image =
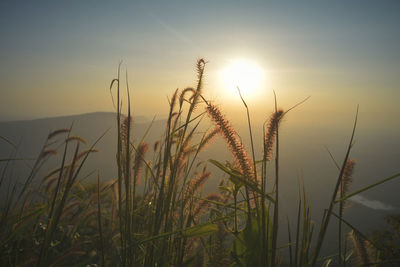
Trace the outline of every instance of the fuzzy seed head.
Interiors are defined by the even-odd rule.
[[[245,177],[246,178],[252,180],[253,174],[253,169],[252,164],[247,152],[244,147],[240,140],[238,135],[228,120],[224,117],[219,108],[212,104],[209,104],[207,107],[208,114],[213,121],[216,126],[219,130],[219,133],[223,136],[227,143],[229,148],[234,156],[235,163],[239,166],[240,170]]]
[[[353,247],[356,259],[357,259],[358,263],[367,266],[372,262],[373,257],[372,244],[363,238],[360,234],[353,230],[349,233],[348,237]]]
[[[70,129],[64,128],[63,129],[59,129],[55,130],[48,135],[48,139],[51,139],[58,135],[65,133],[69,133],[70,131]]]
[[[337,198],[341,198],[345,196],[348,192],[353,180],[352,177],[354,170],[355,165],[355,161],[353,159],[349,159],[346,163],[344,171],[339,188],[339,190],[337,194]],[[346,201],[342,201],[341,208],[341,212],[343,212],[348,206]]]
[[[264,139],[264,159],[268,161],[270,161],[272,157],[273,146],[275,141],[276,134],[279,123],[284,113],[282,109],[279,109],[279,110],[273,113],[270,117]]]

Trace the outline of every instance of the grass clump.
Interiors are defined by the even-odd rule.
[[[203,82],[206,62],[201,58],[196,64],[197,80],[195,86],[175,91],[169,101],[169,110],[164,132],[159,141],[152,146],[152,156],[144,137],[137,143],[133,143],[131,109],[128,83],[126,87],[128,97],[126,116],[122,111],[120,65],[116,78],[111,81],[110,90],[116,97],[117,152],[116,157],[117,171],[115,179],[102,180],[99,172],[96,184],[83,183],[82,167],[92,153],[97,152],[96,147],[102,136],[88,148],[82,148],[88,144],[82,137],[72,135],[72,128],[53,131],[48,136],[28,176],[22,185],[7,178],[9,165],[16,157],[1,160],[2,172],[0,186],[8,192],[1,205],[0,223],[1,239],[0,266],[22,266],[26,265],[45,266],[97,265],[104,266],[278,266],[282,261],[294,266],[316,266],[334,264],[341,266],[353,264],[352,255],[356,256],[359,264],[384,265],[379,255],[385,252],[385,247],[376,245],[343,218],[345,200],[353,195],[400,176],[397,174],[349,195],[348,190],[355,162],[349,158],[356,126],[357,115],[344,161],[338,168],[339,172],[336,185],[320,226],[316,226],[311,217],[311,208],[303,187],[299,189],[295,232],[291,231],[289,217],[287,229],[289,239],[287,244],[278,244],[278,236],[284,231],[279,222],[280,213],[279,206],[280,193],[279,131],[282,120],[295,106],[286,110],[278,108],[276,97],[274,111],[264,126],[263,145],[261,161],[255,158],[250,110],[244,99],[240,96],[246,109],[251,146],[250,154],[238,134],[219,107],[203,96]],[[218,134],[223,137],[233,156],[233,162],[222,163],[224,159],[210,159],[206,162],[201,162],[198,156]],[[321,258],[320,253],[332,215],[339,220],[338,239],[338,254]],[[207,163],[213,164],[225,174],[216,191],[204,196],[201,187],[213,174],[207,169]],[[47,160],[60,154],[58,167],[42,177],[37,177]],[[200,122],[208,117],[215,126],[199,136]],[[352,246],[348,245],[347,239],[343,239],[343,232],[348,230]],[[267,167],[274,168],[274,178],[267,175]],[[267,181],[273,181],[273,188],[267,188]],[[12,144],[8,139],[1,137],[3,141]],[[288,259],[282,259],[283,255],[288,255]]]

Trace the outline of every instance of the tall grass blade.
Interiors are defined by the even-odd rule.
[[[344,160],[341,169],[339,176],[337,180],[335,188],[331,199],[327,213],[320,230],[317,240],[315,251],[312,262],[311,261],[311,266],[315,266],[318,257],[325,237],[326,232],[335,202],[339,188],[348,158],[353,144],[353,140],[357,123],[358,113],[358,105],[357,107],[356,114],[352,132],[350,140]]]
[[[356,195],[366,191],[375,187],[379,185],[387,182],[396,178],[400,176],[400,173],[398,173],[394,175],[383,179],[375,183],[358,190],[352,193],[347,195],[336,201],[337,202],[341,202],[346,200]]]

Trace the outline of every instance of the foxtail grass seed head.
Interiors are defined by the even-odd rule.
[[[349,159],[346,163],[343,175],[343,180],[346,181],[351,182],[349,181],[350,179],[351,181],[354,170],[355,164],[355,160],[351,159]]]
[[[361,237],[356,231],[352,230],[349,234],[348,237],[352,245],[354,250],[354,254],[356,258],[358,263],[367,266],[371,263],[373,258],[372,251],[372,245],[366,240]]]
[[[355,163],[354,159],[349,159],[346,163],[345,167],[341,181],[338,192],[337,197],[339,199],[347,194],[351,185],[353,180],[352,176],[354,171]],[[342,201],[342,213],[348,206],[348,205],[346,201]]]
[[[58,152],[54,149],[47,149],[45,150],[41,153],[40,158],[44,158],[50,155],[58,155]]]
[[[145,154],[148,150],[148,144],[144,142],[141,142],[138,147],[137,151],[135,155],[134,168],[134,173],[135,177],[139,178],[140,176],[141,171]]]
[[[76,159],[77,161],[81,159],[83,157],[90,153],[95,153],[99,151],[96,149],[89,149],[87,150],[86,150],[82,152],[77,155],[77,159]]]
[[[79,136],[71,136],[67,138],[66,141],[66,142],[75,141],[82,143],[86,145],[87,145],[87,141],[83,138]]]
[[[192,102],[191,103],[191,107],[194,111],[196,109],[198,102],[198,100],[200,96],[202,93],[203,84],[204,76],[203,77],[205,65],[206,63],[204,59],[199,59],[196,64],[197,80],[197,86],[193,95],[191,98]]]
[[[125,116],[121,124],[121,141],[123,144],[127,144],[125,143],[128,142],[128,131],[130,131],[132,126],[132,117],[130,116]]]
[[[192,100],[194,96],[195,92],[195,89],[194,89],[190,87],[186,88],[180,93],[179,99],[179,101],[180,109],[183,105],[183,102],[188,100],[185,99],[186,94],[191,93],[191,97],[190,95],[189,100]]]
[[[63,129],[59,129],[55,130],[48,135],[48,139],[51,139],[61,134],[68,133],[70,132],[70,129],[64,128]]]
[[[201,59],[198,60],[196,64],[196,69],[198,77],[198,85],[197,92],[195,93],[199,94],[201,93],[202,85],[202,80],[204,72],[205,64],[206,64],[205,60],[201,58]]]
[[[279,109],[279,110],[273,113],[270,117],[264,139],[264,159],[268,161],[270,161],[272,157],[273,146],[275,141],[276,134],[279,123],[284,113],[282,109]]]
[[[187,146],[183,151],[183,158],[187,159],[185,158],[187,158],[197,151],[197,148],[193,146]]]
[[[210,178],[211,174],[209,171],[204,171],[194,179],[190,181],[190,182],[187,188],[186,195],[188,197],[189,197],[195,194],[204,183]]]
[[[215,128],[207,133],[203,139],[199,146],[199,151],[201,151],[209,145],[214,139],[216,137],[220,130],[218,127],[215,127]]]
[[[234,157],[235,163],[239,166],[240,170],[245,177],[246,178],[252,180],[253,174],[253,166],[247,152],[244,147],[240,140],[238,135],[230,123],[221,112],[218,107],[212,104],[209,104],[206,109],[210,117],[214,123],[219,129],[219,133],[224,137]]]

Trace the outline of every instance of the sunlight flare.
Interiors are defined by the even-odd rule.
[[[225,87],[230,94],[237,92],[237,87],[239,87],[243,95],[248,97],[252,97],[259,94],[263,80],[265,79],[265,72],[259,65],[254,62],[243,60],[234,61],[222,71],[222,80]]]

